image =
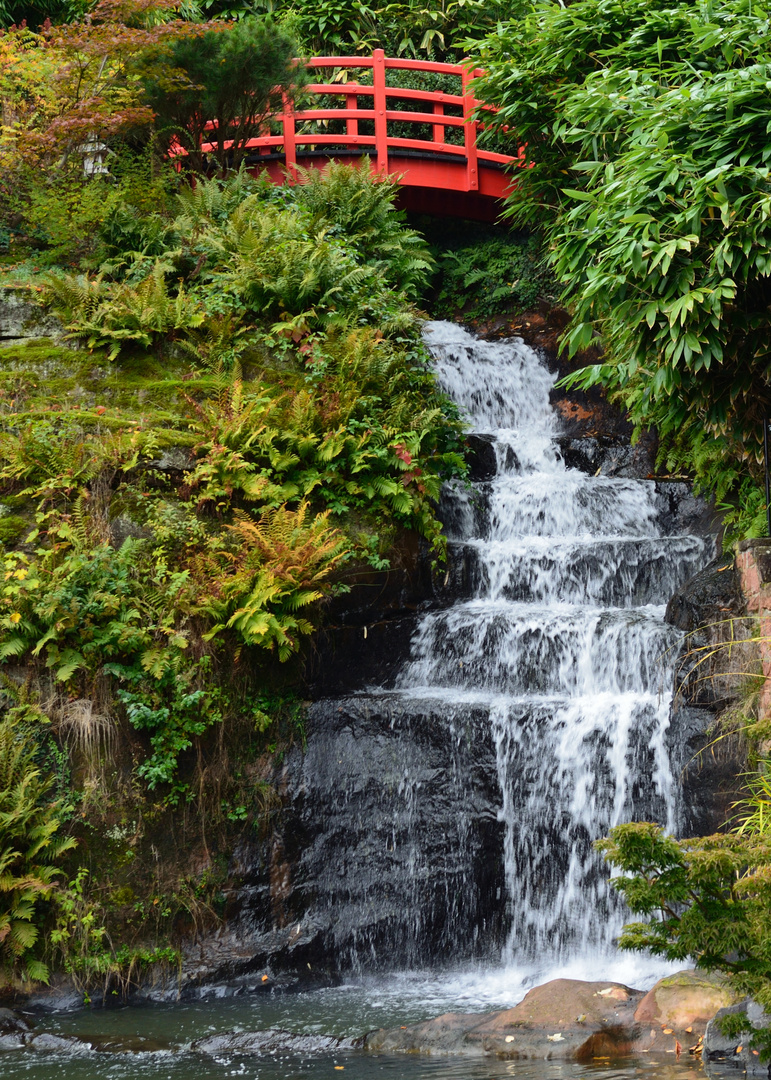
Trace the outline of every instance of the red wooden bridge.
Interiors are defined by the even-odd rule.
[[[458,65],[386,57],[383,50],[375,50],[371,57],[316,57],[307,62],[310,69],[332,69],[332,81],[311,83],[305,93],[320,100],[318,107],[295,111],[287,98],[283,111],[276,119],[281,125],[281,134],[266,134],[249,142],[249,168],[266,169],[276,183],[291,182],[297,166],[322,168],[331,158],[349,163],[369,155],[377,172],[399,175],[401,206],[420,212],[493,220],[500,214],[501,201],[512,186],[511,168],[524,162],[522,151],[514,156],[478,148],[478,136],[484,125],[472,119],[475,109],[485,107],[473,95],[468,84],[482,72]],[[459,94],[390,85],[389,71],[427,72],[456,78]],[[371,70],[371,83],[351,78],[362,70]]]

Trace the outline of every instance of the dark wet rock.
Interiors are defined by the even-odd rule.
[[[568,436],[561,436],[557,441],[561,456],[567,468],[575,469],[588,475],[594,476],[601,467],[604,454],[604,449],[598,439],[592,438],[572,438]]]
[[[0,1051],[11,1050],[17,1050],[23,1048],[25,1044],[25,1034],[13,1032],[15,1033],[7,1033],[0,1034]]]
[[[667,736],[671,757],[672,771],[682,789],[682,819],[677,822],[677,834],[681,836],[700,836],[711,835],[720,829],[731,815],[731,808],[742,794],[740,776],[746,769],[746,748],[738,737],[727,735],[716,740],[714,732],[715,710],[690,706],[678,695],[673,705],[671,726]]]
[[[569,436],[562,436],[556,440],[563,460],[568,468],[574,468],[588,475],[602,475],[622,478],[645,479],[653,475],[655,468],[655,447],[650,439],[644,439],[633,446],[627,441],[621,442],[615,439],[595,437],[574,438]]]
[[[91,1044],[72,1036],[63,1036],[47,1032],[25,1037],[25,1046],[37,1052],[41,1052],[74,1055],[84,1055],[92,1052]]]
[[[656,481],[656,490],[659,496],[659,526],[663,535],[682,535],[715,536],[717,552],[717,539],[721,531],[721,519],[713,504],[704,498],[694,495],[689,483],[682,481]]]
[[[733,558],[723,556],[714,560],[677,590],[667,605],[666,620],[688,634],[676,669],[671,731],[673,770],[682,784],[685,819],[678,824],[681,835],[708,835],[720,828],[730,814],[731,806],[741,795],[740,775],[746,769],[746,747],[739,735],[725,731],[717,741],[712,731],[715,713],[734,705],[741,692],[744,672],[751,670],[754,662],[751,644],[740,644],[751,632]]]
[[[308,654],[305,676],[308,696],[313,699],[348,695],[374,685],[389,687],[408,654],[416,617],[422,606],[436,598],[436,587],[441,592],[442,573],[434,580],[432,573],[432,557],[427,544],[413,533],[404,530],[398,536],[391,554],[389,569],[377,570],[359,563],[347,566],[339,581],[350,589],[346,594],[334,598],[327,606],[325,624],[314,640],[314,649]]]
[[[412,613],[378,618],[371,612],[371,620],[363,625],[346,625],[328,626],[319,634],[318,649],[309,659],[309,678],[313,698],[355,693],[369,686],[392,686],[399,671],[409,655],[410,643],[417,624],[417,614]]]
[[[768,1027],[771,1022],[771,1016],[767,1015],[759,1004],[749,999],[720,1009],[708,1024],[704,1036],[702,1056],[707,1073],[711,1075],[717,1065],[721,1074],[724,1070],[721,1066],[727,1065],[745,1072],[747,1077],[771,1077],[771,1066],[767,1063],[760,1063],[758,1052],[753,1050],[749,1044],[751,1036],[749,1032],[742,1033],[740,1037],[723,1035],[719,1022],[725,1017],[741,1013],[745,1013],[751,1026],[756,1029]]]
[[[683,655],[676,674],[676,692],[683,703],[717,710],[726,708],[738,700],[744,678],[758,661],[751,638],[754,632],[740,588],[739,578],[732,557],[723,557],[715,560],[687,581],[671,598],[667,607],[666,620],[688,634]]]
[[[746,614],[737,571],[732,556],[717,558],[687,581],[672,597],[668,603],[665,617],[667,622],[681,630],[690,633],[697,629]]]
[[[621,411],[605,399],[598,387],[588,391],[582,391],[574,388],[569,390],[555,388],[550,394],[550,399],[561,421],[561,429],[564,435],[574,439],[598,437],[630,441],[633,431],[632,425]]]
[[[469,479],[474,482],[490,480],[497,474],[497,461],[494,435],[470,433],[466,435],[467,452],[466,457],[469,468]]]
[[[227,924],[214,936],[188,950],[182,977],[184,994],[206,981],[250,977],[257,986],[265,973],[267,986],[330,984],[342,969],[383,970],[498,955],[504,936],[503,824],[497,819],[500,800],[493,737],[486,708],[363,696],[314,704],[309,712],[305,753],[297,746],[288,754],[275,780],[284,804],[272,832],[263,842],[249,841],[237,851],[231,871],[239,886],[231,893]]]
[[[67,1012],[83,1007],[83,992],[75,989],[72,983],[61,978],[52,980],[51,986],[45,987],[40,987],[26,999],[25,1006],[32,1010],[46,1012]]]
[[[28,1032],[32,1030],[31,1026],[26,1019],[19,1014],[8,1008],[0,1008],[0,1034],[4,1035],[12,1033],[24,1032]]]
[[[297,1034],[277,1029],[251,1032],[238,1032],[230,1031],[207,1037],[193,1042],[191,1048],[195,1052],[213,1056],[229,1054],[240,1055],[255,1055],[285,1052],[305,1055],[353,1048],[353,1040],[315,1034]]]

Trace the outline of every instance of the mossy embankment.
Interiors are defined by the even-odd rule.
[[[265,829],[278,802],[272,782],[281,754],[302,739],[307,663],[325,608],[334,598],[339,612],[352,585],[384,581],[417,536],[428,559],[443,559],[444,542],[434,506],[443,479],[464,474],[462,428],[455,408],[437,389],[420,335],[418,300],[434,264],[425,242],[393,212],[394,186],[352,169],[334,169],[296,191],[279,191],[243,175],[178,191],[154,214],[137,215],[128,204],[112,210],[82,267],[21,265],[4,274],[12,300],[39,300],[60,319],[61,331],[52,339],[6,330],[0,354],[0,525],[4,570],[0,630],[3,720],[26,757],[5,761],[9,792],[37,771],[46,788],[37,801],[44,842],[38,849],[26,830],[23,806],[8,798],[8,826],[0,839],[20,889],[10,891],[3,959],[9,982],[58,969],[81,987],[123,992],[157,961],[174,966],[178,943],[225,916],[232,876],[228,863],[240,836]],[[56,847],[60,836],[77,841],[66,853]]]

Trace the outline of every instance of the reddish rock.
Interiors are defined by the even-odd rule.
[[[638,1052],[676,1052],[679,1045],[681,1053],[696,1045],[703,1037],[707,1024],[719,1010],[731,1004],[735,998],[718,977],[685,969],[661,980],[645,995],[635,1011],[635,1020],[642,1031],[637,1047]]]
[[[490,1054],[507,1058],[575,1059],[583,1060],[598,1056],[614,1056],[630,1052],[635,1038],[634,1010],[644,994],[617,983],[557,979],[531,990],[520,1004],[513,1008],[490,1014],[446,1014],[433,1020],[392,1031],[381,1030],[367,1035],[364,1044],[368,1049],[461,1054]]]
[[[646,994],[618,983],[557,979],[532,989],[516,1007],[489,1014],[446,1014],[429,1021],[389,1031],[384,1029],[367,1034],[362,1045],[372,1050],[496,1056],[502,1058],[590,1060],[638,1053],[685,1054],[698,1043],[710,1018],[732,998],[718,980],[686,970],[661,980]]]

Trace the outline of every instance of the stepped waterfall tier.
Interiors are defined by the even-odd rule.
[[[472,597],[423,617],[412,643],[412,658],[398,678],[397,689],[402,695],[489,710],[501,795],[500,817],[505,824],[504,863],[510,926],[506,950],[513,957],[549,954],[559,957],[607,949],[620,924],[619,905],[591,844],[612,826],[626,820],[657,820],[673,831],[678,825],[678,799],[667,747],[674,665],[681,638],[664,620],[664,605],[676,587],[705,564],[708,545],[703,537],[660,535],[660,500],[653,481],[590,477],[564,466],[557,449],[558,420],[548,401],[553,378],[534,351],[520,342],[482,342],[451,323],[431,323],[425,332],[441,382],[476,431],[492,437],[498,473],[489,481],[446,493],[445,515],[453,556],[469,562]]]
[[[513,961],[548,955],[554,961],[609,951],[624,915],[592,843],[622,820],[655,820],[676,831],[680,807],[667,742],[673,673],[682,635],[664,622],[664,606],[674,590],[708,561],[710,544],[703,536],[662,536],[661,498],[653,481],[588,476],[564,465],[558,449],[559,421],[548,400],[554,377],[533,350],[520,342],[484,343],[454,324],[434,322],[425,331],[442,386],[461,409],[473,431],[492,440],[498,470],[491,480],[446,492],[443,505],[452,559],[467,564],[470,596],[422,618],[411,643],[411,658],[396,679],[395,693],[440,715],[446,703],[448,722],[457,724],[461,711],[486,714],[493,740],[500,797],[498,816],[504,825],[503,854],[508,931],[504,954]]]

